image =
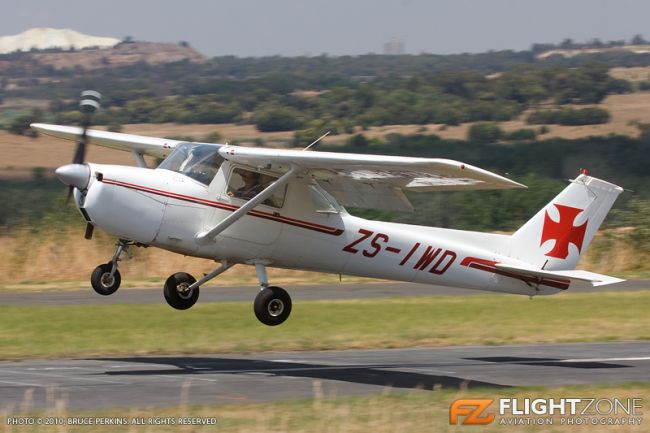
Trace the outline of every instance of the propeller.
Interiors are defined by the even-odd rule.
[[[88,128],[91,124],[92,116],[100,107],[101,94],[99,92],[92,90],[84,90],[81,94],[80,110],[82,114],[82,120],[81,122],[82,132],[73,157],[72,164],[84,164],[85,160],[87,140],[87,132]],[[67,202],[69,202],[74,190],[74,186],[70,184],[68,192]]]

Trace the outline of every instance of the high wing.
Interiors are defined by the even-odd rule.
[[[87,132],[87,142],[91,144],[102,146],[125,151],[130,151],[142,155],[147,155],[158,158],[165,158],[170,152],[180,141],[161,138],[143,136],[89,129]],[[37,123],[32,123],[31,128],[44,134],[59,138],[77,141],[82,133],[82,129],[78,127],[65,126]]]
[[[391,210],[412,211],[413,207],[405,196],[403,191],[413,191],[417,192],[521,188],[526,186],[496,174],[471,165],[448,159],[351,154],[294,150],[224,146],[219,151],[224,158],[233,162],[279,172],[285,172],[294,165],[306,172],[323,188],[345,206]]]
[[[403,211],[413,211],[413,207],[405,195],[405,191],[421,192],[521,188],[526,186],[504,177],[468,164],[448,159],[372,155],[231,146],[222,146],[219,151],[224,158],[233,162],[263,169],[284,173],[295,167],[312,177],[317,183],[344,206]],[[182,141],[97,130],[87,130],[88,143],[163,159]],[[76,127],[34,123],[31,128],[47,135],[70,140],[78,140],[82,130]]]

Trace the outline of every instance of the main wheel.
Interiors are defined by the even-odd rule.
[[[289,316],[291,312],[292,306],[291,298],[285,290],[279,287],[272,286],[264,289],[259,292],[254,301],[254,312],[259,321],[268,326],[275,326],[284,322]]]
[[[187,273],[180,272],[172,275],[166,280],[164,287],[164,296],[168,304],[172,307],[179,310],[185,310],[190,308],[197,302],[199,295],[199,287],[192,289],[188,288],[196,281],[194,277]]]
[[[113,294],[119,288],[121,281],[121,276],[119,270],[116,269],[112,276],[111,274],[112,266],[113,266],[111,262],[100,265],[95,268],[91,275],[91,284],[96,293],[105,296]]]

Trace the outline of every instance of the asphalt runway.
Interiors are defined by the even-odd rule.
[[[294,300],[323,300],[427,296],[466,296],[491,293],[501,295],[497,293],[440,286],[394,282],[356,284],[342,283],[338,284],[288,285],[283,286],[290,294]],[[69,305],[92,304],[165,304],[161,288],[134,289],[130,288],[121,289],[109,296],[100,296],[89,287],[84,290],[32,292],[0,292],[0,305]],[[252,301],[259,290],[258,286],[207,286],[201,288],[199,302]],[[650,290],[650,280],[632,280],[604,287],[578,286],[568,289],[568,293],[608,291]]]
[[[316,395],[352,396],[385,392],[386,388],[432,392],[440,387],[451,389],[485,387],[488,394],[498,396],[499,390],[513,386],[557,386],[587,384],[614,384],[628,382],[650,382],[650,342],[452,347],[250,354],[246,355],[147,356],[74,360],[32,360],[13,362],[0,362],[0,413],[12,414],[33,409],[51,409],[60,404],[70,410],[90,410],[176,406],[182,403],[208,405],[243,402],[258,402],[312,397]]]

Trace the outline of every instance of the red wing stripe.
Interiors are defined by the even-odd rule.
[[[200,204],[228,211],[234,211],[240,208],[238,206],[229,204],[171,192],[116,180],[104,178],[102,182],[107,184],[119,186],[139,191],[167,197],[179,200]],[[316,231],[336,236],[341,235],[344,231],[340,229],[284,216],[275,215],[271,213],[257,210],[252,210],[247,214],[256,217],[266,219],[302,228]]]
[[[531,276],[520,275],[502,269],[496,268],[496,261],[472,257],[466,257],[461,261],[461,265],[484,271],[493,273],[504,276],[521,280],[525,282],[539,284],[564,290],[568,289],[570,282],[569,280],[546,277],[538,278]]]

